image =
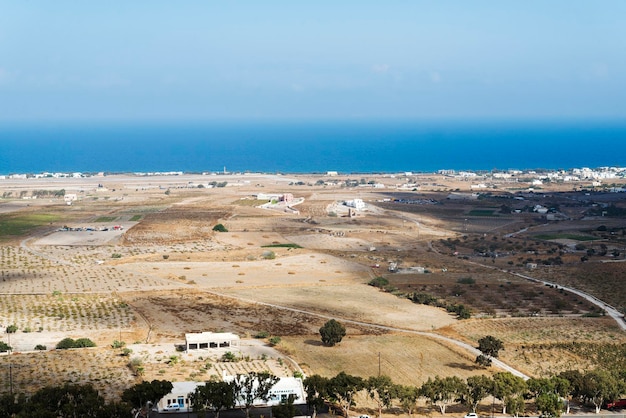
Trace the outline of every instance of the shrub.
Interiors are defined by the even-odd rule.
[[[267,331],[259,331],[258,333],[254,335],[254,338],[261,339],[266,338],[270,336],[270,333]]]
[[[228,232],[227,228],[222,224],[221,223],[216,225],[215,225],[212,230],[214,231],[221,232]]]
[[[221,360],[223,362],[236,362],[237,360],[237,358],[235,354],[229,351],[222,355]]]
[[[279,344],[281,341],[281,337],[277,336],[274,336],[269,339],[269,342],[271,346],[275,346]]]
[[[111,343],[111,347],[115,349],[124,347],[126,344],[126,343],[122,341],[114,340],[112,344]]]
[[[12,324],[12,325],[7,326],[6,331],[8,333],[15,333],[18,329],[16,325]]]
[[[266,259],[272,260],[276,257],[274,252],[272,251],[264,251],[262,255],[263,258]]]
[[[76,340],[68,337],[60,341],[56,346],[57,349],[83,348],[86,347],[94,347],[97,345],[93,341],[87,338],[80,338]]]
[[[0,352],[6,352],[11,350],[12,349],[9,345],[2,341],[0,341]]]
[[[91,340],[87,338],[80,338],[76,340],[75,341],[75,347],[78,348],[92,347],[96,347],[96,344]]]
[[[388,279],[385,278],[381,276],[380,276],[373,279],[369,282],[368,281],[368,285],[376,287],[380,289],[384,289],[389,283]]]
[[[470,285],[475,284],[476,280],[471,277],[467,277],[463,278],[459,278],[457,281],[457,283],[462,284],[468,284]]]
[[[34,349],[35,350],[39,351],[43,351],[47,350],[47,347],[44,345],[39,344],[35,346]]]
[[[118,259],[122,257],[122,255],[118,253],[114,253],[111,255],[111,259],[112,258]]]

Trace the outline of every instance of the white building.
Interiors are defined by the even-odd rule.
[[[365,204],[362,199],[357,199],[359,198],[348,201],[346,201],[345,204],[346,206],[351,207],[357,210],[362,210],[365,208]]]
[[[160,400],[157,403],[156,407],[159,412],[168,411],[173,411],[175,410],[174,406],[177,405],[180,412],[187,412],[191,411],[191,408],[189,400],[189,394],[194,392],[199,385],[205,385],[201,382],[172,382],[173,388],[171,392]]]
[[[238,335],[231,333],[223,333],[203,332],[201,333],[189,333],[185,334],[186,346],[186,351],[195,350],[224,349],[238,349],[239,347],[240,339]]]
[[[301,379],[292,377],[283,377],[270,389],[270,399],[266,402],[260,399],[256,399],[253,403],[254,407],[267,406],[275,406],[287,400],[290,395],[295,395],[295,404],[302,404],[306,403],[306,393]],[[173,388],[170,393],[157,402],[156,407],[159,412],[187,412],[192,411],[189,398],[189,395],[195,391],[197,387],[206,385],[204,382],[172,382]],[[243,407],[245,404],[241,399],[237,399],[235,407]],[[231,382],[237,377],[235,376],[224,376],[224,381]]]

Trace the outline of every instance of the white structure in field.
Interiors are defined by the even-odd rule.
[[[174,412],[177,406],[179,412],[188,412],[192,410],[190,405],[189,394],[194,392],[198,385],[204,385],[204,383],[192,382],[172,382],[173,387],[171,392],[160,400],[157,403],[156,407],[159,412],[168,411]]]
[[[271,388],[269,393],[270,397],[268,401],[257,399],[253,402],[253,406],[275,406],[288,400],[289,395],[293,395],[295,398],[294,404],[301,404],[306,403],[306,393],[303,384],[302,379],[293,377],[281,377],[279,381]],[[237,408],[245,406],[243,399],[246,395],[241,393],[235,403]],[[238,377],[224,374],[222,379],[227,382],[232,382]]]
[[[185,334],[186,346],[186,351],[195,350],[222,349],[238,349],[240,340],[238,335],[231,333],[223,333],[204,332],[200,333],[189,333]]]
[[[365,208],[365,204],[362,199],[357,199],[359,198],[348,201],[346,201],[345,204],[346,206],[351,207],[357,210],[362,210]]]
[[[188,412],[193,410],[190,403],[189,395],[195,391],[197,387],[206,385],[204,382],[172,382],[173,388],[170,393],[157,402],[156,408],[160,412]],[[270,398],[267,402],[257,398],[252,405],[256,407],[263,406],[275,406],[287,400],[290,394],[295,396],[295,404],[302,404],[306,403],[306,393],[301,379],[292,377],[283,377],[274,385],[270,391]],[[239,395],[235,405],[238,408],[246,406]],[[225,382],[232,382],[237,377],[225,375],[223,378]]]

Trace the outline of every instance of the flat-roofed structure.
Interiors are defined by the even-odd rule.
[[[185,334],[186,346],[186,351],[195,350],[226,349],[239,348],[240,339],[238,335],[231,333],[223,333],[204,332],[200,333],[189,333]]]

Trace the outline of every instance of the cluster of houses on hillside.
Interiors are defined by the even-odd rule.
[[[437,174],[463,179],[491,178],[495,179],[515,181],[528,181],[528,180],[540,182],[547,181],[568,182],[598,180],[599,181],[626,178],[626,167],[605,167],[593,168],[584,167],[582,168],[575,168],[568,170],[547,170],[543,171],[529,170],[514,170],[483,172],[465,171],[445,170],[439,170]]]

